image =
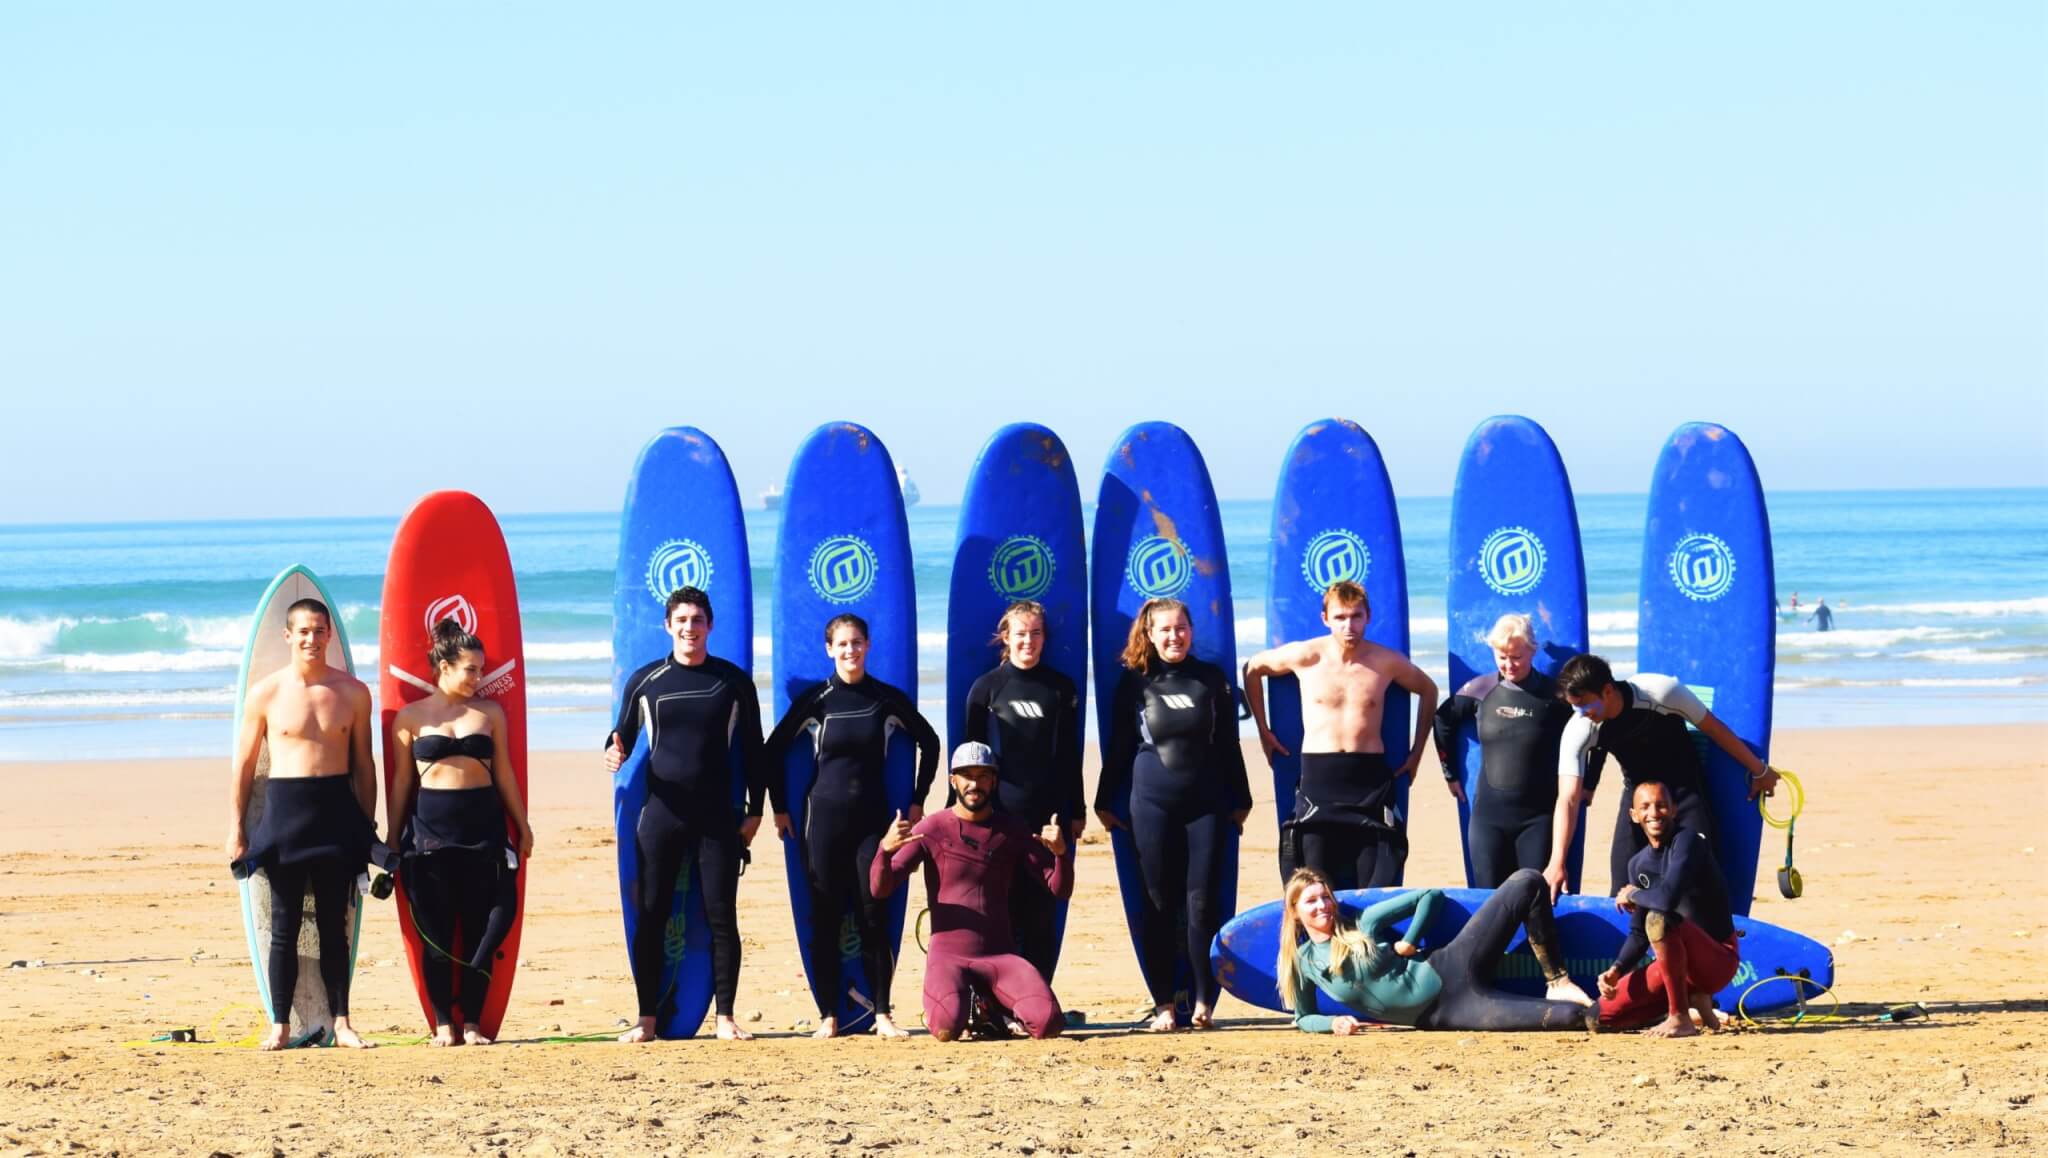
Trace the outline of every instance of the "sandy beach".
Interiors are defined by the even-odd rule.
[[[1222,1030],[1154,1038],[1120,1030],[1146,1002],[1120,914],[1108,845],[1092,830],[1081,851],[1073,914],[1056,989],[1091,1028],[1048,1043],[812,1042],[790,1031],[813,1012],[796,956],[781,862],[767,833],[740,891],[746,956],[739,1010],[762,1039],[754,1043],[546,1044],[546,1036],[612,1030],[634,1005],[617,912],[608,781],[592,752],[539,754],[532,761],[533,858],[521,971],[500,1047],[446,1052],[394,1044],[369,1053],[308,1049],[271,1057],[250,1050],[132,1043],[177,1026],[232,1040],[252,1025],[254,989],[230,879],[220,853],[227,773],[219,760],[0,765],[0,962],[40,962],[0,972],[0,1153],[1100,1153],[1468,1152],[1672,1150],[1767,1154],[2041,1145],[2048,1099],[2040,1044],[2048,1037],[2047,730],[2017,725],[1781,732],[1773,757],[1803,775],[1812,799],[1798,830],[1805,898],[1781,900],[1766,878],[1754,914],[1835,946],[1844,1019],[1662,1044],[1627,1035],[1444,1035],[1388,1030],[1349,1040],[1299,1035],[1282,1018],[1225,998]],[[389,905],[371,903],[352,1000],[358,1026],[406,1039],[422,1029]],[[1417,782],[1408,881],[1451,884],[1457,875],[1456,813],[1430,761]],[[1246,829],[1240,908],[1272,899],[1273,802],[1262,798]],[[907,939],[897,984],[899,1014],[916,1024],[922,955]],[[1886,1005],[1919,1001],[1932,1015],[1899,1025],[1875,1020]],[[1604,878],[1606,823],[1592,824],[1588,883]],[[1767,867],[1782,854],[1767,832]]]

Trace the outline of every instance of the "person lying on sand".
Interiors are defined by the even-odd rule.
[[[1366,909],[1356,927],[1343,918],[1327,878],[1313,869],[1297,869],[1285,890],[1276,975],[1283,1002],[1302,1031],[1351,1035],[1369,1027],[1355,1016],[1312,1013],[1318,993],[1391,1024],[1442,1030],[1595,1030],[1600,1022],[1592,1001],[1566,974],[1545,880],[1535,870],[1518,870],[1485,902],[1450,943],[1426,955],[1418,947],[1443,896],[1439,889],[1409,891]],[[1517,930],[1526,927],[1531,948],[1548,982],[1544,998],[1517,996],[1494,990],[1492,982],[1503,955]],[[1396,935],[1393,922],[1412,915],[1407,934]]]

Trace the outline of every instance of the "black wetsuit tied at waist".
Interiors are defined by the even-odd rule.
[[[390,852],[376,839],[374,826],[355,795],[351,775],[337,774],[306,777],[266,777],[260,787],[264,793],[263,812],[245,855],[232,866],[235,877],[245,877],[258,870],[321,863],[346,864],[356,871],[373,862],[391,868]]]

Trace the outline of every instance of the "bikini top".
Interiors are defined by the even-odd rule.
[[[454,756],[469,757],[488,766],[495,753],[495,744],[491,735],[479,732],[460,737],[439,734],[423,734],[416,737],[410,749],[415,760],[423,764],[439,762]]]

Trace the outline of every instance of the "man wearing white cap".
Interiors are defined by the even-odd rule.
[[[987,993],[1034,1038],[1056,1036],[1065,1022],[1055,995],[1036,969],[1015,951],[1009,894],[1016,881],[1033,888],[1040,882],[1055,898],[1066,899],[1073,887],[1064,831],[1055,823],[1035,833],[1018,818],[995,811],[995,756],[987,744],[971,742],[960,745],[953,754],[950,780],[955,803],[913,825],[899,813],[883,836],[871,870],[871,894],[879,899],[896,889],[921,864],[930,864],[938,880],[931,907],[932,926],[923,993],[926,1026],[942,1042],[958,1038],[967,1025],[973,987]]]

